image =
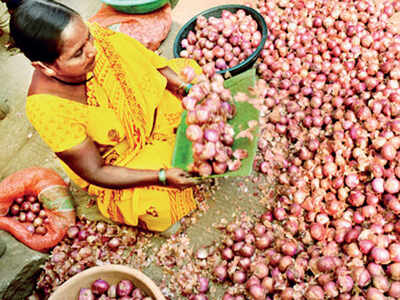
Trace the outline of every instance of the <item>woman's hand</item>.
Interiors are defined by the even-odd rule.
[[[166,67],[158,70],[167,80],[167,89],[179,97],[181,97],[185,96],[185,86],[188,84],[182,80],[179,75],[174,72],[170,67]]]
[[[194,185],[198,183],[198,180],[190,176],[190,174],[181,169],[177,168],[171,168],[166,170],[166,173],[167,185],[170,186],[181,189],[187,188]]]

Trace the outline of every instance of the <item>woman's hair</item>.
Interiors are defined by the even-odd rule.
[[[73,18],[79,16],[77,12],[70,8],[58,2],[47,0],[22,0],[16,8],[11,16],[10,23],[10,33],[17,47],[24,53],[26,57],[32,61],[40,61],[48,63],[52,63],[60,56],[62,47],[61,38],[61,34],[65,28]]]
[[[5,2],[9,11],[13,11],[24,1],[22,0],[6,0]]]

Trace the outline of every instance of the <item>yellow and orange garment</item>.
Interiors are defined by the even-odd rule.
[[[88,136],[99,145],[112,148],[102,155],[106,164],[138,169],[158,169],[171,167],[171,161],[175,139],[174,129],[178,126],[182,109],[180,100],[166,89],[167,80],[156,69],[168,66],[179,74],[179,70],[189,64],[200,74],[201,68],[191,60],[176,59],[168,61],[147,49],[139,42],[122,33],[117,33],[94,24],[89,24],[90,30],[95,39],[95,45],[97,49],[96,65],[93,71],[94,78],[87,83],[87,105],[48,94],[30,95],[27,100],[26,109],[28,118],[43,139],[54,152],[61,152],[82,143]],[[142,226],[150,230],[163,231],[196,208],[192,189],[181,190],[159,186],[123,189],[109,189],[89,184],[61,162],[67,173],[76,184],[88,190],[89,194],[97,196],[97,202],[99,209],[104,216],[117,222],[135,226]]]

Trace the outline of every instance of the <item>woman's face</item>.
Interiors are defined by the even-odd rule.
[[[68,25],[66,26],[61,35],[62,47],[59,59],[58,57],[53,65],[56,72],[56,76],[62,78],[78,79],[85,78],[87,72],[93,71],[95,64],[95,58],[97,51],[94,45],[94,41],[89,31],[88,27],[80,17],[74,17]]]

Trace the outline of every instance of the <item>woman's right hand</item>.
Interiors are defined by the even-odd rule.
[[[181,169],[177,168],[171,168],[166,170],[167,185],[170,186],[181,189],[187,188],[196,184],[199,183],[198,179],[193,178],[189,173]]]

